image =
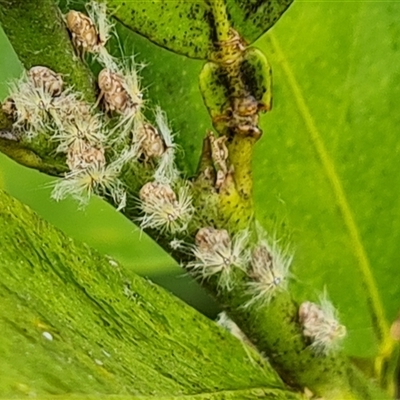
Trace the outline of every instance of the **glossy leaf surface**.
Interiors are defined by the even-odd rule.
[[[204,0],[194,2],[182,0],[174,1],[132,1],[122,2],[118,0],[109,0],[108,3],[111,7],[115,7],[115,16],[129,28],[162,46],[177,53],[186,55],[193,58],[207,59],[216,39],[213,16],[210,9],[209,2]],[[226,0],[226,9],[231,25],[247,42],[251,43],[272,27],[289,6],[293,0],[264,0],[260,1],[248,0]]]
[[[277,375],[260,356],[217,325],[149,281],[128,272],[114,260],[101,256],[87,246],[76,243],[42,220],[27,207],[0,191],[0,274],[1,278],[0,295],[0,326],[3,337],[0,346],[0,368],[2,372],[0,387],[0,398],[13,398],[24,395],[40,398],[47,395],[63,398],[65,394],[98,395],[123,395],[127,398],[142,395],[154,398],[179,398],[183,395],[209,399],[232,398],[253,398],[294,399],[298,397],[285,390]]]

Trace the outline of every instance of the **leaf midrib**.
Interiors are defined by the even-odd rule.
[[[269,37],[280,62],[283,71],[286,76],[288,84],[294,96],[295,101],[301,116],[306,126],[308,135],[332,190],[349,236],[352,242],[357,263],[358,268],[362,278],[362,283],[368,293],[367,300],[371,315],[371,318],[377,338],[382,344],[386,341],[389,336],[389,327],[385,316],[385,312],[374,277],[373,277],[371,265],[369,260],[358,228],[339,176],[337,172],[333,161],[327,149],[302,92],[302,90],[276,37],[271,33]]]

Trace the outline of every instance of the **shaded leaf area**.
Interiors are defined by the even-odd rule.
[[[264,137],[256,148],[255,161],[255,193],[258,215],[263,217],[266,226],[283,225],[291,232],[295,256],[293,273],[295,277],[294,285],[299,299],[316,298],[316,291],[326,287],[349,332],[344,346],[350,354],[368,357],[375,353],[376,347],[366,304],[371,299],[362,284],[360,266],[366,267],[374,277],[389,320],[394,320],[400,307],[399,262],[398,244],[400,239],[400,202],[398,194],[400,179],[397,169],[400,147],[397,132],[400,120],[398,113],[393,113],[400,91],[398,66],[400,62],[399,22],[396,16],[400,11],[400,4],[376,4],[360,2],[341,4],[327,3],[300,3],[293,6],[273,33],[258,43],[263,48],[268,48],[268,55],[274,70],[274,110],[263,121]],[[355,233],[349,230],[349,215],[344,215],[343,202],[347,205],[361,241],[355,240]],[[367,255],[367,264],[360,257],[361,250]],[[343,188],[344,197],[337,191],[337,184]],[[326,149],[325,156],[318,147],[321,144]],[[302,99],[307,107],[299,106]],[[337,177],[332,180],[332,169]],[[310,120],[315,126],[310,130]],[[369,31],[373,24],[374,32]]]
[[[161,46],[180,54],[186,55],[193,58],[208,59],[210,54],[214,49],[216,38],[213,16],[210,10],[209,1],[202,0],[194,2],[181,0],[175,1],[132,1],[122,2],[118,0],[109,0],[108,3],[111,7],[115,7],[115,16],[124,24],[134,31],[146,37]],[[259,1],[249,0],[226,0],[226,7],[231,25],[245,40],[251,43],[272,27],[289,6],[293,0],[263,0]]]
[[[30,209],[0,191],[0,268],[1,273],[0,294],[1,299],[0,320],[3,339],[0,344],[0,368],[3,372],[0,387],[0,396],[7,398],[24,394],[55,395],[68,393],[142,395],[173,398],[177,396],[203,394],[200,398],[216,398],[211,393],[258,388],[254,393],[266,393],[273,388],[271,398],[291,398],[274,372],[252,349],[247,348],[227,332],[154,284],[125,271],[114,261],[101,256],[84,245],[75,243],[37,216]]]

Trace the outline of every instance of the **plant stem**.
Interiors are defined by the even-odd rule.
[[[230,34],[230,24],[227,16],[226,9],[225,1],[221,0],[209,0],[209,4],[211,8],[214,19],[214,26],[216,37],[219,42],[225,42],[229,41],[231,37]]]
[[[26,69],[39,65],[45,66],[63,75],[65,81],[83,94],[84,98],[91,103],[95,101],[94,81],[91,73],[87,66],[77,58],[67,32],[59,10],[54,0],[27,1],[23,0],[7,0],[0,2],[0,22],[16,53]]]
[[[94,103],[96,97],[93,77],[88,67],[76,57],[74,51],[59,10],[54,0],[27,1],[21,0],[8,0],[0,2],[0,22],[16,53],[26,69],[39,65],[45,66],[63,75],[63,80],[82,94],[85,100]],[[50,155],[38,154],[37,148],[31,148],[28,143],[21,144],[17,141],[10,140],[3,136],[0,140],[0,149],[11,158],[25,166],[37,169],[42,172],[52,175],[60,175],[67,170],[65,163],[60,160],[54,160]],[[0,108],[0,131],[6,132],[10,130],[10,122],[2,110]]]
[[[307,387],[316,395],[330,400],[366,400],[387,399],[391,398],[370,382],[362,373],[357,370],[343,354],[335,352],[328,355],[319,355],[314,353],[304,338],[298,319],[298,306],[292,299],[289,293],[285,292],[276,295],[268,305],[262,305],[257,304],[247,307],[242,307],[248,299],[244,289],[247,279],[244,275],[237,275],[233,290],[229,291],[221,289],[218,285],[216,280],[210,279],[206,284],[211,292],[228,313],[258,350],[267,355],[269,360],[284,380],[289,384],[302,388]]]

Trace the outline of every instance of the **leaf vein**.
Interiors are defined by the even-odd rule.
[[[382,346],[389,336],[389,327],[385,315],[384,309],[372,271],[370,263],[364,246],[362,242],[361,236],[341,182],[333,161],[329,154],[309,108],[303,95],[301,88],[277,39],[272,33],[270,36],[271,42],[277,54],[284,72],[287,78],[287,82],[294,96],[298,108],[306,126],[310,140],[326,175],[334,195],[345,225],[352,243],[355,255],[358,261],[357,265],[362,278],[362,283],[368,293],[367,300],[375,333]]]

